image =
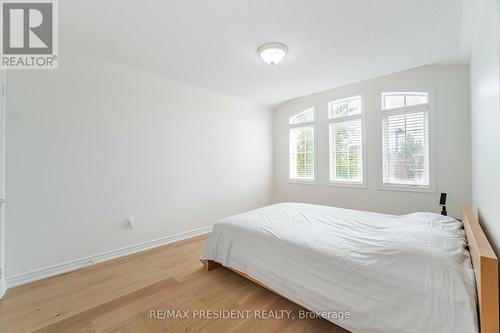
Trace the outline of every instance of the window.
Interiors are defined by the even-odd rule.
[[[314,128],[314,108],[310,108],[293,116],[289,120],[290,129],[289,130],[289,165],[290,179],[304,181],[314,181],[315,177],[315,151]]]
[[[328,104],[329,122],[329,126],[330,182],[336,183],[353,184],[363,184],[364,180],[363,173],[362,113],[363,115],[361,96],[355,96],[334,101]]]
[[[414,92],[398,92],[394,93],[382,93],[382,106],[383,110],[386,110],[411,106],[424,105],[428,104],[428,93]]]
[[[429,93],[421,92],[382,93],[382,124],[383,146],[383,185],[389,185],[417,187],[431,189],[429,152],[429,114],[430,110]]]

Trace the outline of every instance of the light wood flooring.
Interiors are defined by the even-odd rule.
[[[110,261],[8,290],[6,296],[0,302],[0,333],[25,332],[218,332],[319,332],[345,333],[348,332],[323,319],[260,319],[253,316],[255,310],[292,310],[295,315],[303,308],[222,267],[209,272],[204,271],[199,257],[207,236],[201,236],[184,241]],[[250,311],[250,318],[221,320],[194,318],[194,311],[236,309]],[[188,310],[189,319],[151,319],[151,310]]]

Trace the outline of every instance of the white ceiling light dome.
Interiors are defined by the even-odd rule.
[[[259,47],[258,53],[264,62],[271,65],[275,65],[280,63],[282,61],[288,50],[287,46],[282,43],[276,42],[270,42],[272,43],[267,43]]]

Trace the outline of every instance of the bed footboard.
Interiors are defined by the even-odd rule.
[[[205,271],[209,271],[212,270],[222,265],[212,260],[204,260],[203,262]]]

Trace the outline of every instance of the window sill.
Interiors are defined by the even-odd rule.
[[[379,190],[388,191],[397,191],[408,192],[427,193],[436,193],[436,190],[431,186],[406,185],[396,185],[384,184],[379,187]]]
[[[317,185],[317,184],[316,180],[308,180],[292,179],[288,179],[288,183],[291,184],[309,185]]]
[[[366,189],[367,187],[368,186],[364,183],[348,182],[335,182],[331,181],[326,185],[328,186],[335,187],[354,188]]]

